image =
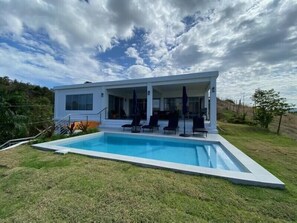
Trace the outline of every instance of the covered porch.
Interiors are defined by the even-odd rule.
[[[139,79],[138,82],[134,80],[123,81],[123,85],[107,85],[102,88],[101,96],[103,100],[102,109],[105,105],[106,111],[106,115],[102,120],[101,128],[120,128],[122,124],[130,123],[133,116],[132,109],[133,91],[135,90],[137,97],[137,104],[139,113],[141,117],[141,124],[148,123],[151,115],[158,115],[159,119],[160,131],[168,124],[168,117],[171,112],[175,112],[179,114],[179,125],[180,129],[183,129],[182,101],[182,89],[184,85],[187,89],[188,101],[188,108],[189,112],[186,117],[186,127],[188,131],[191,131],[192,125],[192,118],[195,116],[200,116],[204,117],[206,127],[210,133],[216,133],[216,114],[217,110],[216,105],[216,79],[218,75],[218,72],[209,72],[205,73],[172,76],[155,78]]]

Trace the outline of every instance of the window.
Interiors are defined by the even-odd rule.
[[[93,108],[93,94],[81,94],[77,95],[66,95],[66,110],[92,110]]]
[[[187,117],[190,117],[198,115],[202,115],[205,113],[204,102],[204,97],[188,97],[188,112],[189,112]],[[164,98],[164,110],[172,112],[173,111],[178,111],[180,115],[181,118],[182,116],[182,98]]]
[[[115,96],[113,95],[109,95],[109,104],[108,102],[109,108],[109,114],[108,118],[111,119],[125,119],[126,117],[126,113],[124,109],[124,98]]]
[[[137,98],[137,108],[139,113],[141,117],[141,119],[146,119],[147,103],[147,99],[143,99],[139,98],[138,100]],[[133,111],[133,101],[131,98],[129,101],[129,114],[132,118],[133,114],[134,116]]]
[[[157,99],[153,99],[153,111],[160,111],[160,99],[159,98]]]
[[[182,98],[164,98],[164,107],[165,111],[177,111],[182,109]]]

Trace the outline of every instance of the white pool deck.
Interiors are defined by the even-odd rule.
[[[103,128],[101,132],[54,141],[32,145],[35,147],[48,150],[53,150],[60,154],[73,153],[94,157],[128,162],[144,166],[163,168],[185,173],[194,174],[207,175],[224,178],[228,179],[235,183],[250,185],[267,187],[285,189],[285,184],[260,165],[253,160],[218,134],[208,134],[206,138],[201,135],[188,137],[182,137],[178,134],[174,135],[164,135],[162,131],[151,133],[150,132],[132,133],[128,131],[123,132],[121,128],[111,129]],[[73,142],[94,137],[96,135],[104,134],[104,132],[113,133],[117,133],[139,135],[153,135],[161,139],[164,137],[173,137],[182,140],[189,140],[187,139],[202,141],[218,142],[230,152],[249,172],[241,172],[209,168],[175,163],[155,160],[107,153],[85,150],[59,146],[60,143]]]

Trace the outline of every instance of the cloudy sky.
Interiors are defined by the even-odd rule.
[[[218,97],[238,100],[242,97],[247,103],[256,88],[267,89],[273,88],[287,98],[288,102],[297,104],[297,1],[292,0],[274,1],[261,0],[257,1],[249,0],[240,1],[208,0],[149,0],[19,0],[0,0],[0,76],[7,76],[13,79],[49,87],[78,83],[149,77],[218,70],[220,74],[218,81]]]

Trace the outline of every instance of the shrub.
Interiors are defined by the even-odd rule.
[[[81,121],[78,126],[78,128],[84,132],[85,134],[87,131],[89,126],[88,122],[83,122]]]
[[[72,135],[74,133],[75,129],[75,122],[74,122],[68,126],[67,127],[69,131],[69,134]]]

